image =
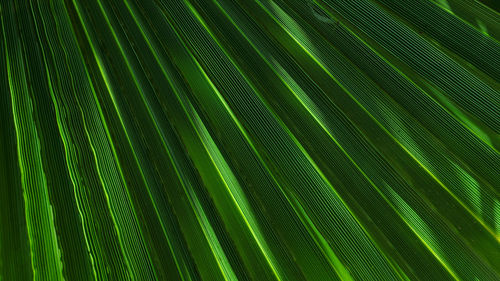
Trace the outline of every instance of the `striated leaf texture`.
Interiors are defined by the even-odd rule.
[[[500,10],[498,0],[85,0],[1,0],[0,9],[0,281],[157,280],[254,280],[258,281],[353,280],[445,280],[500,281]]]

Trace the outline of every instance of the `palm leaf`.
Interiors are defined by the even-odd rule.
[[[0,119],[0,280],[468,280],[500,280],[500,17],[495,1],[451,0],[366,0],[350,1],[328,0],[119,0],[63,0],[43,1],[21,0],[0,2]]]

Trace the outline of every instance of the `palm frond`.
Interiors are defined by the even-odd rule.
[[[453,0],[142,0],[57,0],[49,1],[0,1],[0,280],[279,280],[500,280],[500,15],[495,1]]]

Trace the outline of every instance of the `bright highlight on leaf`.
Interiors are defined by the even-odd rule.
[[[500,15],[496,1],[454,0],[104,0],[0,1],[0,281],[45,280],[257,280],[294,281],[317,280],[500,280]]]

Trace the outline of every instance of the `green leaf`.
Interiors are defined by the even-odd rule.
[[[500,15],[493,1],[453,0],[347,0],[61,0],[45,1],[19,0],[0,2],[0,280],[279,280],[500,280]]]

